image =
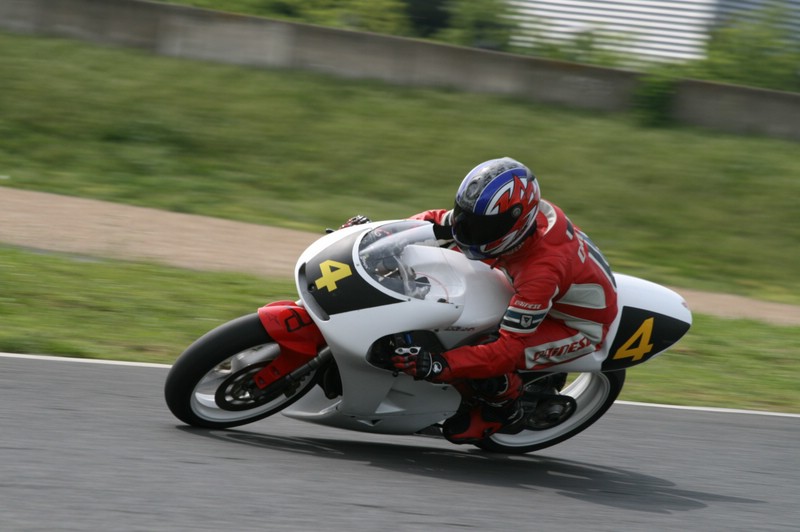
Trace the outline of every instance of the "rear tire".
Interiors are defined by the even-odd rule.
[[[284,409],[298,400],[316,384],[319,369],[314,371],[303,379],[293,393],[259,398],[252,398],[242,391],[242,383],[268,364],[280,354],[282,348],[273,341],[264,328],[257,312],[231,321],[211,331],[192,344],[178,359],[172,367],[167,377],[164,390],[166,402],[172,413],[180,420],[192,426],[221,429],[247,424],[270,416]]]
[[[521,454],[540,450],[554,445],[573,437],[593,424],[610,408],[622,390],[625,378],[625,370],[602,373],[582,373],[559,393],[572,397],[578,403],[575,412],[567,419],[558,425],[542,430],[524,430],[518,434],[504,434],[498,433],[476,444],[480,448],[486,451],[511,454]]]

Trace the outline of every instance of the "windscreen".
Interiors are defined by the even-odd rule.
[[[411,220],[409,221],[393,222],[380,226],[365,234],[359,245],[359,259],[369,277],[384,289],[409,297],[423,300],[432,299],[438,302],[448,302],[453,294],[461,291],[462,282],[452,269],[445,254],[452,252],[439,249],[430,222]]]

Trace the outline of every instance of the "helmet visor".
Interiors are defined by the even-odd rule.
[[[476,246],[485,245],[501,239],[510,232],[519,217],[520,208],[512,208],[495,215],[479,215],[463,209],[456,204],[453,211],[453,235],[458,244],[466,246]]]

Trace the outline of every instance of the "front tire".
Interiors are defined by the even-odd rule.
[[[572,437],[584,430],[594,423],[609,409],[621,392],[625,378],[625,370],[604,373],[581,373],[559,393],[572,397],[577,403],[574,413],[563,422],[550,428],[542,430],[524,430],[517,434],[507,434],[497,433],[475,445],[486,451],[513,454],[521,454],[540,450],[555,445]]]
[[[305,376],[292,393],[258,397],[249,396],[246,390],[246,381],[274,360],[281,353],[281,347],[273,341],[264,328],[256,312],[231,321],[211,331],[192,344],[178,359],[169,372],[164,389],[166,402],[172,413],[183,422],[193,426],[220,429],[247,424],[267,417],[284,409],[305,395],[316,384],[318,369]]]

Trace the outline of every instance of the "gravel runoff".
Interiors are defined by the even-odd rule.
[[[322,234],[317,234],[195,215],[191,215],[75,197],[23,190],[0,186],[0,242],[24,248],[119,259],[148,261],[197,270],[238,272],[271,277],[291,277],[296,259],[307,246]],[[800,326],[800,306],[773,303],[732,295],[676,288],[694,312],[722,317],[754,319],[774,324]]]

